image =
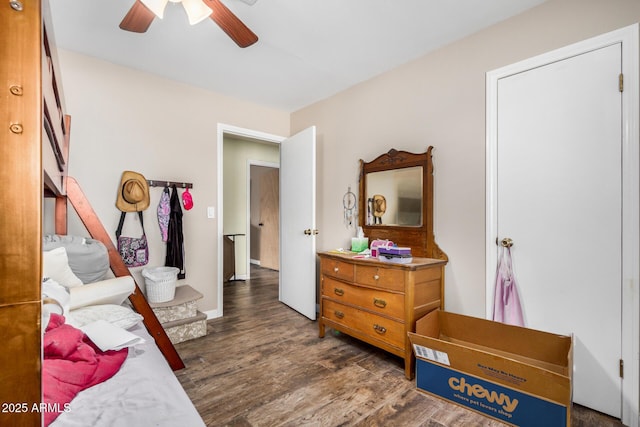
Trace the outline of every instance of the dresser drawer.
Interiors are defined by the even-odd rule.
[[[354,265],[350,263],[334,259],[328,258],[323,258],[321,261],[321,270],[322,274],[340,279],[347,281],[354,281]]]
[[[407,332],[412,331],[415,326],[415,319],[435,308],[443,308],[443,277],[444,261],[422,258],[414,258],[413,262],[407,265],[381,262],[375,259],[354,258],[351,254],[337,254],[333,252],[319,253],[320,261],[320,315],[318,320],[319,336],[324,338],[326,327],[333,328],[404,358],[406,379],[412,379],[415,360],[408,341]]]
[[[348,306],[326,299],[323,300],[322,316],[330,320],[353,330],[356,330],[372,338],[383,341],[388,344],[398,348],[404,349],[405,343],[405,332],[404,323],[396,321],[356,308]]]
[[[323,276],[322,287],[322,295],[335,300],[399,319],[404,319],[404,294],[398,293],[387,292],[383,290],[372,289],[337,281],[327,276]]]
[[[355,281],[360,284],[367,285],[403,292],[405,291],[405,275],[404,271],[400,269],[386,268],[375,266],[365,266],[357,265],[355,272]]]

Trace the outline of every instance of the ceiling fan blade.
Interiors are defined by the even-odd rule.
[[[203,0],[213,11],[210,16],[227,34],[236,44],[242,48],[248,47],[258,41],[258,37],[235,15],[219,0]]]
[[[138,0],[136,1],[131,8],[120,24],[119,27],[124,30],[138,33],[142,33],[146,32],[156,15],[151,11],[142,3]]]

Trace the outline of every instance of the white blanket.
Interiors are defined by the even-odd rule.
[[[141,324],[130,330],[145,339],[145,343],[129,349],[128,357],[119,372],[109,380],[81,392],[72,401],[69,410],[64,412],[52,423],[50,427],[106,427],[185,426],[193,427],[204,426],[203,421],[152,338]]]

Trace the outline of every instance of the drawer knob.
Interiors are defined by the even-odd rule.
[[[340,288],[334,288],[334,293],[339,296],[343,296],[344,294],[344,290]]]
[[[375,280],[379,280],[380,276],[377,274],[373,276]]]
[[[340,311],[336,310],[334,313],[336,317],[340,319],[344,318],[344,313]]]
[[[385,300],[377,298],[374,298],[373,300],[373,304],[378,307],[381,308],[385,308],[387,304]]]
[[[380,334],[382,334],[386,333],[386,328],[377,324],[374,324],[373,327],[376,332]]]
[[[9,129],[10,129],[11,132],[15,134],[22,134],[23,132],[23,128],[22,124],[18,124],[20,123],[16,124],[11,124]]]
[[[339,270],[339,268],[338,267],[334,267],[334,271],[336,274]]]
[[[22,86],[17,85],[13,85],[11,86],[10,87],[10,93],[16,96],[22,96],[23,94],[23,90]]]
[[[10,0],[9,2],[11,7],[16,11],[20,12],[23,11],[23,5],[21,1],[17,0]]]

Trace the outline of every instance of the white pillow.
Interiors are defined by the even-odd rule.
[[[122,305],[104,304],[84,307],[72,310],[66,320],[70,324],[75,327],[79,328],[87,324],[100,320],[104,320],[114,325],[124,329],[128,329],[138,324],[143,320],[143,316],[135,312],[130,308]]]
[[[81,286],[83,285],[82,281],[75,275],[69,266],[66,250],[63,246],[52,250],[43,252],[43,276],[46,278],[50,278],[61,285],[67,288],[71,288]]]

